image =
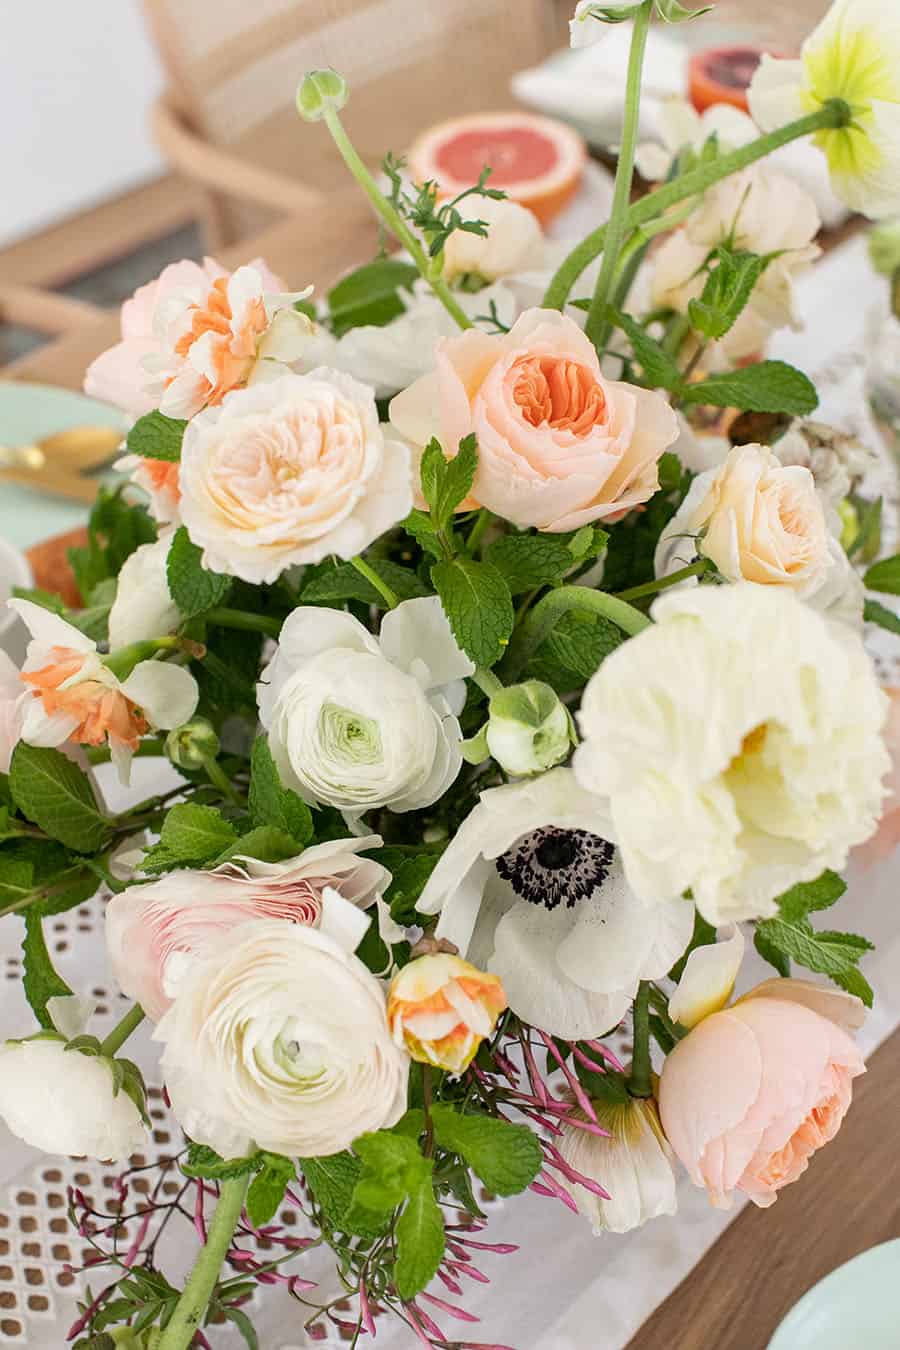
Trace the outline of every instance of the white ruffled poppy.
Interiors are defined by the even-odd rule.
[[[198,698],[198,685],[188,670],[168,662],[153,660],[140,661],[123,681],[100,658],[95,643],[59,616],[28,600],[9,601],[32,633],[20,678],[29,695],[21,710],[21,739],[30,745],[58,747],[68,742],[87,745],[107,744],[122,781],[128,782],[131,758],[142,736],[150,729],[169,730],[192,717]]]
[[[460,731],[456,716],[465,701],[464,679],[475,671],[473,665],[456,644],[438,597],[405,601],[383,617],[379,639],[348,613],[316,607],[299,607],[284,623],[276,652],[257,686],[260,717],[283,782],[312,804],[327,804],[342,810],[352,827],[365,811],[385,806],[395,811],[417,810],[436,801],[455,779],[461,766]]]
[[[900,212],[900,9],[881,0],[838,0],[806,40],[798,60],[782,60],[764,55],[747,93],[751,113],[762,131],[772,131],[801,116],[818,110],[830,99],[844,99],[854,114],[849,126],[818,131],[813,141],[825,154],[835,192],[849,207],[877,219]]]
[[[142,545],[127,558],[118,574],[115,598],[109,614],[108,625],[110,650],[114,651],[137,641],[166,635],[175,631],[182,623],[182,616],[170,593],[167,576],[167,562],[172,536],[170,529],[162,533],[156,541]]]
[[[687,947],[693,928],[693,906],[681,899],[670,899],[648,908],[630,890],[602,803],[580,787],[569,768],[558,768],[536,779],[485,791],[439,860],[416,906],[423,914],[441,914],[436,933],[454,944],[462,957],[500,977],[512,1010],[530,1024],[569,1040],[603,1035],[617,1025],[627,1012],[640,980],[662,978]]]

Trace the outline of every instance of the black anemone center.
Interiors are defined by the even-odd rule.
[[[522,838],[495,861],[498,874],[509,882],[516,894],[531,903],[543,905],[551,911],[563,902],[570,909],[580,900],[593,895],[607,877],[614,855],[614,846],[606,840],[587,831],[544,827]]]

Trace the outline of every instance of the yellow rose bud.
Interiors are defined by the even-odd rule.
[[[391,983],[387,1007],[388,1023],[395,1042],[403,1046],[415,1061],[434,1065],[457,1076],[467,1068],[483,1039],[491,1034],[499,1016],[507,1006],[506,995],[499,977],[481,971],[458,957],[447,954],[429,954],[412,961],[397,974]]]

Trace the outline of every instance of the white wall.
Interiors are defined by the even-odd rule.
[[[0,245],[121,192],[159,173],[162,161],[151,142],[147,126],[148,108],[164,82],[159,63],[144,26],[139,0],[0,0],[0,145]]]

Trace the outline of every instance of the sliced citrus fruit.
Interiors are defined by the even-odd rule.
[[[729,104],[747,112],[748,108],[747,90],[761,60],[762,52],[758,49],[746,46],[708,49],[694,53],[689,64],[689,92],[691,101],[699,113],[716,104]]]
[[[438,124],[418,136],[408,155],[409,170],[416,182],[435,181],[442,197],[452,197],[476,183],[484,167],[492,169],[488,186],[501,189],[512,199],[531,209],[542,223],[546,223],[566,205],[579,186],[586,155],[585,143],[567,124],[542,116],[513,111],[465,115]]]

